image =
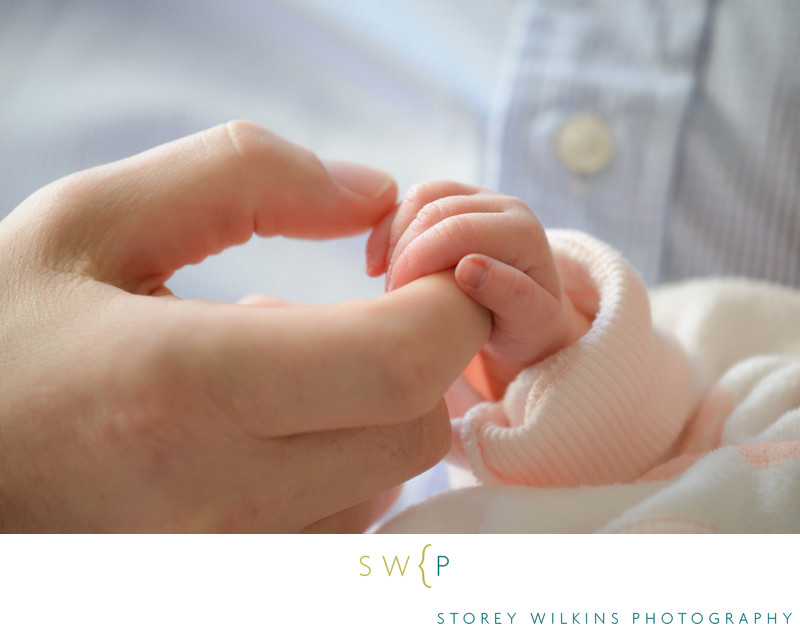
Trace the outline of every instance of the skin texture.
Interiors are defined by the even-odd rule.
[[[436,463],[449,449],[450,432],[442,395],[490,336],[491,314],[466,296],[449,273],[429,275],[381,298],[320,306],[299,306],[259,297],[237,305],[176,299],[164,285],[174,270],[248,239],[252,234],[324,239],[370,230],[395,207],[396,186],[386,174],[343,163],[322,163],[312,154],[250,123],[233,122],[156,148],[133,157],[66,177],[34,193],[0,224],[0,528],[13,531],[360,531],[392,504],[399,484]]]
[[[493,322],[491,334],[472,367],[472,375],[480,371],[490,399],[498,399],[519,371],[574,342],[590,328],[590,320],[576,309],[562,287],[544,230],[534,215],[520,200],[484,189],[452,182],[425,182],[412,188],[394,212],[383,220],[371,234],[367,249],[367,272],[374,275],[386,273],[388,289],[399,288],[432,273],[455,268],[455,280],[466,294],[492,312]]]

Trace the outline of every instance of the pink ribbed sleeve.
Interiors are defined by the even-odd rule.
[[[632,481],[669,457],[692,406],[689,364],[681,347],[653,329],[649,301],[645,287],[630,265],[611,248],[584,234],[568,231],[553,231],[548,234],[563,285],[577,307],[593,317],[592,328],[575,343],[520,373],[499,402],[478,404],[454,424],[453,460],[472,469],[479,480],[547,487],[594,485]]]

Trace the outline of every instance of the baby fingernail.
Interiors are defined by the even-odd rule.
[[[463,261],[459,267],[459,278],[463,285],[474,290],[478,290],[485,284],[488,277],[488,266],[486,261],[480,258],[472,257]]]

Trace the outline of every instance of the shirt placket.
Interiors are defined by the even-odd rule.
[[[624,3],[613,1],[560,0],[526,3],[517,25],[516,41],[505,78],[501,80],[490,120],[485,177],[488,186],[523,199],[546,227],[573,228],[587,231],[621,251],[651,284],[659,279],[665,213],[668,209],[685,114],[691,100],[710,4],[702,0],[631,0]]]

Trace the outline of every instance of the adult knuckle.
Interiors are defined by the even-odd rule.
[[[228,157],[238,159],[246,169],[257,166],[254,175],[258,178],[263,178],[265,169],[280,181],[286,179],[291,180],[285,184],[291,186],[292,171],[308,174],[316,178],[329,177],[322,160],[311,150],[291,142],[258,124],[244,120],[233,120],[220,126],[217,131],[224,136]],[[319,202],[324,203],[327,199],[321,198]]]
[[[265,128],[246,120],[233,120],[214,128],[210,132],[214,140],[218,139],[223,148],[223,153],[227,156],[233,157],[245,163],[262,154],[272,136]]]
[[[258,124],[245,120],[233,120],[200,133],[199,137],[202,147],[199,152],[217,157],[223,164],[239,165],[244,173],[254,177],[262,178],[270,174],[280,178],[288,168],[299,165],[322,173],[325,169],[314,153],[290,142]]]

